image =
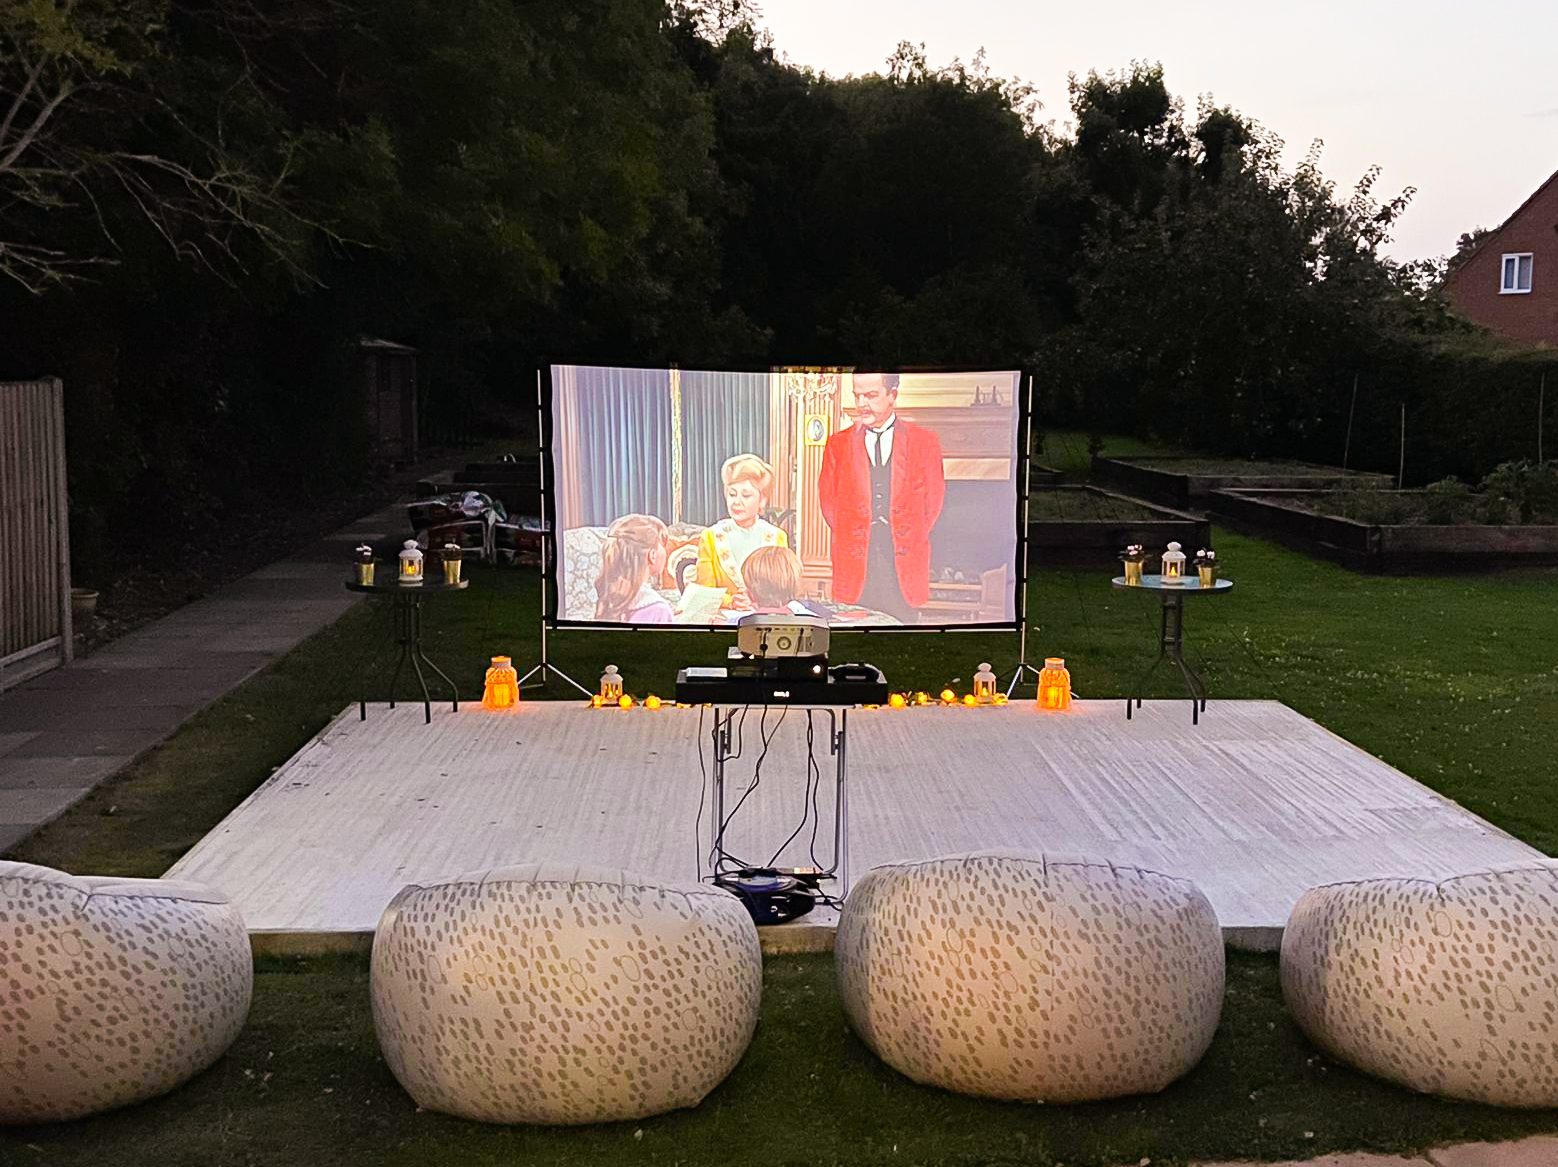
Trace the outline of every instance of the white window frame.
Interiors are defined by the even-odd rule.
[[[1518,294],[1530,294],[1534,277],[1534,253],[1524,252],[1522,253],[1503,253],[1501,260],[1500,295]],[[1526,260],[1527,282],[1525,287],[1519,286],[1520,260]]]

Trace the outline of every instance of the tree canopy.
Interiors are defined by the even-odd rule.
[[[128,539],[195,538],[278,484],[307,491],[360,471],[366,444],[351,351],[361,335],[388,336],[421,349],[425,410],[473,429],[492,408],[529,399],[528,370],[551,356],[629,363],[1020,364],[1037,368],[1047,411],[1084,425],[1102,417],[1210,448],[1252,453],[1298,450],[1336,420],[1332,396],[1352,368],[1458,333],[1423,270],[1393,265],[1381,252],[1411,193],[1379,196],[1377,171],[1341,191],[1321,173],[1318,145],[1295,170],[1283,169],[1280,140],[1252,119],[1208,101],[1189,114],[1156,63],[1071,78],[1068,130],[1048,124],[1030,87],[991,75],[982,58],[938,67],[905,43],[878,74],[832,79],[785,60],[738,0],[473,0],[459,12],[422,0],[0,0],[0,312],[8,323],[0,377],[57,372],[67,379],[81,554],[103,558]]]

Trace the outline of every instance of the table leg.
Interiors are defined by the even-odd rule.
[[[1162,651],[1168,655],[1178,669],[1191,699],[1193,724],[1198,724],[1200,712],[1205,709],[1207,694],[1204,684],[1185,660],[1183,653],[1184,634],[1183,597],[1179,595],[1165,594],[1163,598],[1163,624]]]
[[[410,652],[412,637],[411,630],[414,618],[413,596],[408,593],[396,593],[392,599],[392,613],[394,624],[394,637],[399,650],[391,681],[389,693],[389,707],[394,710],[399,674]]]
[[[832,735],[836,760],[836,813],[835,836],[835,865],[838,871],[839,899],[843,900],[848,894],[848,805],[847,782],[847,709],[840,709],[838,730]]]

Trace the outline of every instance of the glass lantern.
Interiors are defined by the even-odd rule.
[[[482,704],[485,709],[498,710],[510,708],[519,703],[519,693],[517,672],[508,656],[494,656],[485,675],[485,684]]]
[[[461,582],[462,550],[459,545],[454,543],[447,543],[443,549],[443,565],[445,581],[447,585],[456,586]]]
[[[403,545],[403,549],[399,554],[399,583],[404,584],[420,585],[423,581],[424,557],[415,540],[406,540]]]
[[[373,550],[370,545],[364,544],[356,547],[356,579],[359,586],[373,587],[375,576],[375,565],[373,557]]]
[[[996,694],[997,678],[988,662],[981,662],[974,678],[974,696],[978,704],[992,704]]]
[[[607,665],[604,673],[600,679],[600,694],[605,704],[619,704],[623,695],[623,679],[616,665]]]
[[[1162,556],[1161,580],[1164,585],[1178,585],[1184,582],[1186,558],[1178,542],[1170,542]]]
[[[1069,709],[1072,697],[1071,690],[1071,679],[1063,658],[1047,657],[1039,676],[1037,703],[1040,709],[1061,711]]]

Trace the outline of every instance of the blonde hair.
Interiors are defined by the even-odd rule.
[[[722,484],[727,487],[737,482],[751,481],[765,500],[771,496],[774,475],[772,466],[755,454],[746,453],[735,455],[724,462],[721,469]]]
[[[775,545],[759,547],[750,553],[741,566],[742,580],[748,595],[755,607],[777,607],[785,605],[799,596],[802,588],[802,566],[798,555],[788,547]]]
[[[649,576],[649,554],[667,543],[667,529],[664,522],[652,515],[631,514],[618,518],[608,529],[601,548],[601,570],[595,582],[597,600],[595,620],[620,621],[630,612],[630,606]]]

